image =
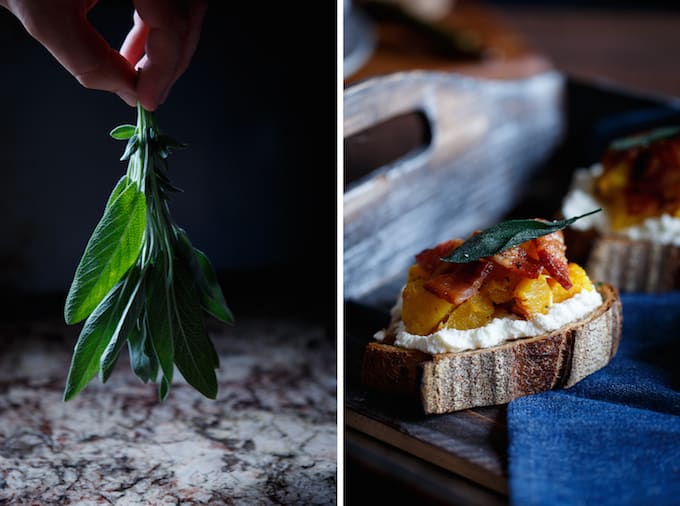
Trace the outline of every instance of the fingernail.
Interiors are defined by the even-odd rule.
[[[118,95],[125,103],[132,107],[136,106],[137,100],[137,99],[133,94],[126,92],[119,92]]]

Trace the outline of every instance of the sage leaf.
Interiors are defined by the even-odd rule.
[[[147,290],[146,307],[147,312],[149,336],[163,376],[170,384],[172,380],[174,367],[173,363],[175,354],[173,338],[176,316],[176,312],[174,295],[171,289],[170,266],[168,257],[162,257],[151,268]]]
[[[64,401],[68,401],[77,395],[92,379],[99,369],[100,358],[111,339],[120,320],[121,315],[127,302],[124,291],[125,283],[121,280],[107,295],[92,313],[83,326],[75,346],[64,392]]]
[[[148,360],[150,368],[150,373],[149,380],[155,382],[158,376],[159,368],[159,361],[156,354],[152,343],[150,338],[150,334],[148,330],[148,321],[145,325],[144,352]]]
[[[123,154],[120,159],[122,161],[128,160],[137,149],[139,142],[139,138],[137,134],[135,134],[129,139]]]
[[[201,287],[200,294],[201,304],[204,310],[216,318],[231,325],[234,321],[233,314],[227,305],[221,288],[211,262],[203,252],[194,247],[194,252],[202,273],[201,277],[206,283],[205,288]]]
[[[457,248],[449,255],[440,260],[455,263],[466,263],[476,261],[482,258],[490,257],[532,239],[561,230],[572,224],[579,219],[601,211],[601,208],[582,215],[563,220],[551,221],[545,221],[534,219],[522,219],[510,220],[499,223],[472,236]]]
[[[163,148],[168,149],[168,148],[173,149],[185,149],[188,145],[185,143],[180,142],[173,138],[165,134],[161,134],[159,137],[159,143]]]
[[[217,395],[217,382],[214,369],[220,361],[207,332],[203,318],[202,309],[198,299],[195,282],[188,268],[182,263],[176,263],[175,268],[175,282],[177,302],[177,325],[174,332],[175,362],[181,374],[187,382],[208,398],[215,399]]]
[[[144,317],[141,317],[130,332],[127,339],[131,366],[135,374],[145,383],[155,380],[156,375],[153,374],[153,368],[152,359],[147,353],[147,345],[148,335],[144,321]]]
[[[96,227],[86,247],[82,258],[78,266],[71,286],[66,299],[64,315],[66,323],[71,324],[77,323],[87,318],[111,289],[137,260],[141,249],[146,222],[146,200],[144,194],[140,192],[136,184],[132,182],[121,192],[106,209],[102,218]]]
[[[680,126],[669,126],[653,129],[644,133],[625,137],[617,139],[610,143],[609,148],[616,151],[622,151],[637,147],[647,146],[658,141],[676,136],[680,131]]]
[[[111,137],[117,140],[126,140],[131,138],[135,134],[136,128],[134,125],[124,124],[125,125],[120,125],[113,129],[110,133]]]
[[[165,376],[162,376],[161,379],[159,386],[159,396],[160,400],[165,400],[169,394],[171,383]]]
[[[117,326],[109,343],[103,353],[100,362],[100,370],[102,384],[106,382],[110,376],[117,361],[120,353],[133,329],[136,327],[136,323],[142,310],[144,297],[143,286],[143,279],[135,269],[135,272],[128,276],[125,282],[124,296],[128,301],[121,315]],[[129,287],[133,287],[130,291]]]
[[[112,191],[108,199],[106,204],[105,209],[108,209],[112,204],[128,187],[134,183],[127,175],[123,175],[118,182]]]
[[[186,233],[182,230],[180,230],[177,237],[177,248],[183,260],[189,267],[196,282],[202,307],[206,312],[219,320],[229,324],[234,322],[233,314],[227,305],[212,264],[205,253],[198,249],[193,247]]]

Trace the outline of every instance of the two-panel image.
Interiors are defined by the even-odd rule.
[[[680,74],[671,57],[679,39],[680,10],[664,2],[469,0],[339,0],[335,2],[262,4],[200,0],[0,0],[0,89],[4,98],[0,159],[0,504],[15,505],[360,505],[372,503],[447,505],[672,505],[680,498],[680,383],[676,369],[680,346]]]

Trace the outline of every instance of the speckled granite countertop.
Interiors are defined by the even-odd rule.
[[[231,327],[211,326],[211,334],[222,359],[218,375],[221,388],[216,401],[207,400],[185,383],[178,372],[168,399],[160,404],[154,385],[145,385],[131,373],[127,354],[123,353],[110,380],[103,386],[97,378],[74,400],[64,404],[62,393],[73,345],[79,329],[49,322],[0,324],[0,504],[157,505],[172,504],[191,505],[336,504],[336,348],[320,326],[287,319],[258,320],[250,319]]]

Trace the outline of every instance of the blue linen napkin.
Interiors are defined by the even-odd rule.
[[[509,460],[508,467],[511,504],[520,506],[543,505],[680,505],[680,291],[660,295],[622,294],[623,312],[623,334],[618,353],[607,366],[570,388],[521,398],[511,402],[508,407]]]

